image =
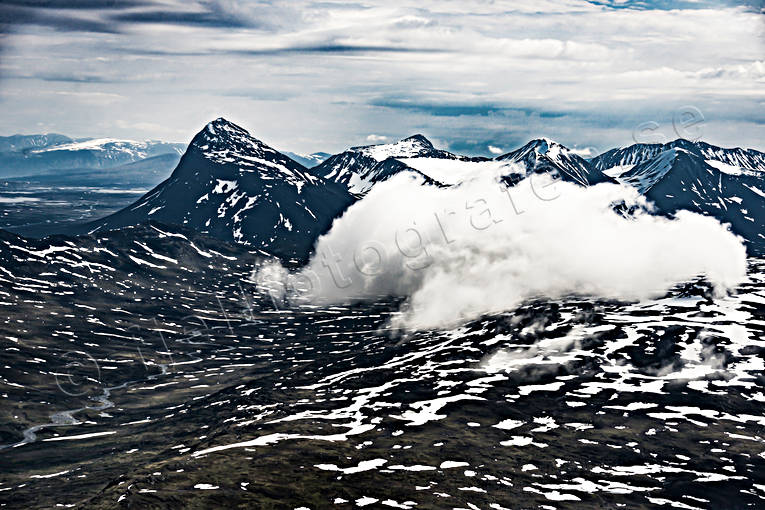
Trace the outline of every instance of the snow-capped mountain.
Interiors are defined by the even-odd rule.
[[[140,141],[124,140],[110,138],[75,140],[61,135],[52,134],[26,136],[18,135],[0,138],[0,177],[31,176],[57,173],[61,170],[103,170],[167,154],[178,156],[183,153],[184,145],[153,140]]]
[[[651,158],[643,160],[636,164],[619,165],[620,172],[614,176],[621,182],[637,188],[640,193],[644,194],[649,190],[677,164],[681,164],[685,168],[691,167],[695,163],[687,161],[691,153],[681,148],[674,147],[657,153]]]
[[[495,160],[520,164],[526,167],[528,173],[549,173],[564,180],[587,186],[610,180],[608,176],[604,175],[599,169],[593,168],[586,160],[574,153],[566,147],[552,140],[544,138],[533,140],[516,150],[496,158]]]
[[[619,182],[636,187],[643,194],[662,212],[671,214],[684,209],[709,215],[731,225],[731,230],[746,239],[750,252],[761,253],[765,250],[765,165],[758,165],[760,152],[740,149],[723,149],[704,143],[679,140],[665,145],[638,145],[609,152],[593,161],[593,166],[599,165],[612,174]]]
[[[394,143],[354,147],[342,153],[332,156],[321,164],[312,169],[312,172],[326,179],[345,185],[351,193],[363,194],[369,191],[375,183],[381,182],[402,171],[409,171],[423,176],[427,182],[432,181],[428,176],[400,161],[418,158],[427,158],[445,160],[466,160],[476,159],[456,155],[444,150],[436,149],[429,140],[419,133]]]
[[[353,197],[341,186],[311,174],[303,166],[251,136],[246,130],[220,117],[206,126],[194,138],[170,177],[131,206],[87,226],[89,231],[99,231],[137,224],[149,220],[185,226],[226,241],[233,241],[285,257],[303,257],[308,254],[316,237],[328,229],[333,219],[352,203]]]
[[[505,181],[512,184],[532,173],[550,173],[557,177],[583,185],[589,185],[613,180],[600,171],[591,167],[590,163],[562,145],[547,139],[534,140],[516,150],[493,159],[457,155],[447,151],[436,149],[423,135],[415,135],[395,143],[351,148],[347,151],[329,158],[325,162],[313,169],[318,175],[345,185],[354,194],[365,194],[377,183],[383,181],[400,172],[408,172],[420,176],[425,183],[446,186],[455,184],[478,173],[488,171],[498,171],[505,176]]]
[[[751,149],[733,148],[722,148],[701,141],[693,142],[683,139],[678,139],[665,144],[635,144],[627,147],[612,149],[590,160],[591,166],[609,175],[616,176],[629,170],[635,165],[651,159],[668,149],[679,148],[701,156],[710,165],[726,173],[736,174],[745,173],[760,173],[765,172],[765,153]]]
[[[473,164],[458,162],[460,168],[455,168],[452,162],[438,163],[426,158],[401,160],[441,184],[454,184],[476,172],[487,171],[492,164],[516,164],[499,170],[510,186],[531,173],[545,172],[580,185],[591,185],[603,182],[618,182],[635,187],[657,206],[658,211],[668,214],[684,209],[709,215],[731,225],[732,230],[746,239],[751,253],[765,253],[765,154],[751,149],[725,149],[702,142],[692,142],[680,139],[666,144],[638,144],[625,148],[611,150],[589,161],[582,158],[560,144],[544,138],[531,141],[521,148],[490,161]]]
[[[706,163],[725,173],[734,174],[742,174],[765,175],[765,153],[750,149],[735,148],[731,149],[718,147],[702,142],[696,142],[695,145],[705,159]]]

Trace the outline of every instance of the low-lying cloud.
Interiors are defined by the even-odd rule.
[[[746,255],[742,242],[715,219],[681,210],[673,220],[650,213],[650,206],[634,189],[610,183],[584,188],[536,174],[509,188],[499,183],[497,175],[486,174],[448,189],[424,185],[415,177],[401,174],[379,185],[346,212],[319,241],[310,263],[298,273],[291,274],[276,264],[262,269],[257,276],[262,284],[276,290],[277,299],[331,303],[399,296],[406,298],[400,314],[390,326],[410,330],[448,328],[486,314],[511,310],[526,300],[539,297],[554,299],[574,294],[608,299],[639,300],[660,296],[674,285],[703,274],[720,293],[730,289],[746,279]],[[629,207],[631,214],[619,213]]]

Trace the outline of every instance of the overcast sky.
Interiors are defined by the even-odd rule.
[[[594,151],[632,143],[635,134],[643,141],[678,138],[672,119],[680,120],[680,132],[726,146],[743,146],[765,150],[765,17],[761,1],[591,1],[569,0],[459,1],[439,0],[337,2],[229,0],[1,0],[0,11],[0,134],[56,132],[79,137],[153,138],[186,142],[208,121],[221,115],[247,128],[255,136],[280,149],[306,153],[316,151],[337,152],[349,146],[423,133],[441,147],[474,155],[514,149],[534,137],[547,136],[575,148]]]

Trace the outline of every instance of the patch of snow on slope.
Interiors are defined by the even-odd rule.
[[[636,165],[632,164],[628,164],[626,165],[619,165],[603,170],[603,173],[609,177],[616,178],[632,169]]]
[[[373,158],[379,162],[391,157],[401,158],[402,157],[415,157],[429,149],[422,141],[416,138],[409,138],[395,143],[369,146],[357,149],[362,153]]]
[[[43,152],[60,151],[99,150],[104,151],[107,144],[118,144],[122,146],[131,146],[139,148],[146,148],[148,144],[147,142],[143,142],[128,140],[122,140],[111,138],[98,138],[100,139],[95,139],[67,144],[57,145],[33,151],[41,153]]]
[[[224,194],[228,193],[237,188],[238,184],[236,181],[232,181],[217,179],[217,183],[215,187],[212,192],[216,194]]]
[[[764,198],[765,198],[765,192],[753,186],[746,185],[743,185],[758,195]]]
[[[735,166],[719,161],[708,159],[705,162],[709,165],[724,173],[731,175],[740,175],[744,173],[744,170],[740,167]]]

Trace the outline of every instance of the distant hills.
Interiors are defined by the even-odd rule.
[[[0,178],[35,181],[65,185],[71,184],[104,186],[109,185],[152,186],[164,179],[177,163],[186,145],[152,140],[142,141],[122,140],[109,138],[97,139],[74,139],[58,134],[40,135],[16,135],[0,138]],[[81,184],[81,179],[89,184]]]
[[[287,151],[282,152],[288,156],[295,161],[299,163],[305,167],[310,169],[322,163],[332,155],[325,152],[316,152],[311,154],[303,155]]]

